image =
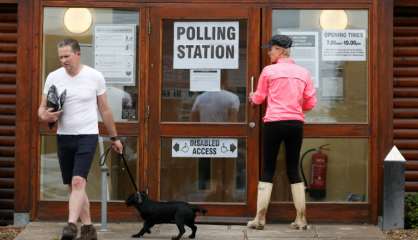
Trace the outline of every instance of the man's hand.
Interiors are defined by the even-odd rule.
[[[46,109],[48,110],[44,110],[40,117],[42,121],[49,122],[56,122],[59,118],[63,111],[62,110],[54,112],[52,111],[55,109],[51,108]]]
[[[113,150],[118,153],[121,154],[123,153],[123,146],[120,140],[118,139],[114,141],[113,140],[111,145]]]

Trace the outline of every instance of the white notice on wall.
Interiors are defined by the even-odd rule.
[[[238,69],[239,49],[239,22],[235,21],[230,21],[226,22],[175,22],[174,25],[173,69],[200,69],[204,68],[215,69]]]
[[[322,61],[366,61],[366,30],[324,30],[322,33]]]
[[[200,158],[204,157],[213,158],[237,158],[238,154],[238,139],[218,138],[172,138],[172,157],[183,157]]]
[[[94,68],[101,72],[104,76],[106,83],[126,85],[135,85],[136,47],[136,24],[115,24],[113,25],[96,25],[94,31]]]
[[[295,61],[298,65],[305,67],[311,74],[315,89],[319,87],[319,59],[318,36],[318,32],[285,32],[279,30],[278,34],[288,35],[292,40],[293,42],[291,50],[291,56]]]
[[[221,77],[220,70],[218,69],[191,69],[190,72],[190,91],[220,91],[220,85]]]

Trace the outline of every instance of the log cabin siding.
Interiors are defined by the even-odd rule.
[[[16,111],[16,97],[17,43],[17,6],[14,4],[0,4],[0,220],[2,224],[13,223],[14,201],[15,151],[15,133]]]
[[[396,145],[407,160],[405,176],[405,190],[408,192],[418,192],[418,7],[397,6],[394,10],[394,63],[393,108],[394,144]]]

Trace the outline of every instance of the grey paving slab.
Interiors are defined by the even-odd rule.
[[[316,225],[315,227],[319,238],[328,237],[335,237],[338,239],[367,239],[369,235],[371,239],[385,239],[385,237],[379,228],[375,227],[370,227],[370,225],[342,225],[337,224],[333,225]]]
[[[277,238],[290,238],[294,237],[303,238],[315,238],[316,234],[314,230],[301,231],[290,229],[286,226],[279,226],[273,225],[275,226],[270,226],[262,231],[249,229],[248,231],[247,229],[248,237],[252,239],[255,238],[270,238],[268,237]],[[275,229],[276,226],[279,229]]]
[[[244,226],[238,225],[218,225],[198,224],[196,240],[201,240],[262,240],[323,240],[381,240],[385,239],[384,235],[377,226],[367,225],[337,225],[327,224],[329,225],[319,224],[311,225],[311,228],[305,231],[294,230],[289,228],[288,224],[268,224],[263,231],[258,230],[248,229]],[[61,231],[65,224],[61,222],[31,222],[14,240],[56,240],[60,238]],[[99,240],[132,240],[131,235],[137,233],[142,225],[142,223],[110,223],[108,226],[108,231],[104,232],[99,231]],[[152,227],[152,233],[145,235],[143,239],[158,240],[165,240],[170,239],[178,233],[176,226],[172,224],[163,224]],[[182,239],[187,239],[191,232],[187,227],[186,233]],[[96,229],[100,229],[100,225],[96,225]]]

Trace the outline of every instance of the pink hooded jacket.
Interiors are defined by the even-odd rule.
[[[304,121],[304,115],[303,111],[311,110],[315,105],[317,101],[316,96],[316,91],[313,85],[310,73],[304,68],[298,65],[290,58],[280,58],[276,63],[265,67],[262,72],[259,78],[256,92],[253,94],[251,99],[254,104],[262,104],[267,96],[267,109],[263,121],[267,122],[289,120],[297,120]]]

